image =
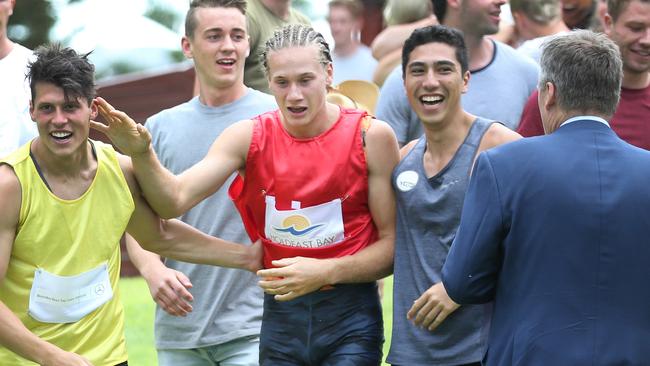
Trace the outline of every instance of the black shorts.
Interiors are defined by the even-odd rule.
[[[263,317],[260,340],[260,366],[312,365],[333,366],[371,366],[380,365],[382,360],[383,326],[381,307],[376,284],[372,283],[337,285],[334,289],[315,292],[288,302],[278,302],[270,295],[265,295]]]

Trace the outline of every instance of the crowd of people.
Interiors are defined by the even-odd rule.
[[[394,274],[392,339],[386,362],[392,365],[646,365],[650,355],[645,343],[650,330],[650,247],[644,243],[650,231],[650,81],[650,0],[419,0],[390,3],[386,13],[389,25],[369,47],[359,41],[364,6],[357,0],[330,0],[328,17],[334,41],[332,47],[287,0],[192,0],[186,16],[182,52],[194,62],[198,94],[188,101],[150,116],[143,126],[95,93],[94,67],[87,56],[58,44],[42,45],[33,52],[8,39],[6,27],[17,0],[0,0],[0,74],[3,80],[0,128],[0,365],[128,366],[123,311],[118,288],[121,238],[156,302],[155,343],[159,365],[381,365],[384,327],[377,281]],[[375,87],[378,77],[382,85],[377,100],[344,94],[347,80]],[[90,128],[107,135],[112,145],[89,139]],[[333,103],[332,92],[351,100],[352,106]],[[511,21],[501,20],[502,9],[510,9]]]

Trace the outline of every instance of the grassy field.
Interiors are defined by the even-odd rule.
[[[157,361],[153,337],[153,325],[155,304],[151,298],[145,282],[142,278],[138,277],[132,278],[123,278],[120,282],[120,290],[125,309],[125,329],[128,353],[129,355],[129,365],[136,366],[152,366],[157,365]],[[392,321],[392,276],[385,281],[383,305],[385,332],[386,341],[384,345],[384,357],[386,356],[390,342],[390,338]]]

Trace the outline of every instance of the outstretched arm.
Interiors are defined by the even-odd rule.
[[[399,160],[398,146],[393,132],[387,124],[374,120],[366,135],[366,151],[369,179],[369,205],[371,214],[379,234],[378,240],[354,255],[328,259],[317,259],[300,257],[281,259],[272,263],[279,267],[258,271],[258,276],[269,279],[260,281],[260,285],[267,293],[274,294],[279,301],[287,301],[314,291],[326,285],[341,283],[356,283],[373,281],[384,277],[392,273],[395,232],[395,199],[390,180],[392,171]]]
[[[120,163],[135,203],[135,209],[127,227],[127,232],[132,235],[143,248],[147,250],[169,258],[192,263],[205,264],[256,271],[261,268],[262,256],[262,251],[260,242],[250,246],[230,242],[205,234],[177,219],[163,220],[154,213],[141,195],[138,183],[134,175],[130,160],[127,156],[119,155]]]
[[[0,344],[19,355],[42,365],[83,366],[92,365],[89,361],[82,357],[73,353],[67,352],[41,339],[27,329],[20,320],[4,303],[0,301]],[[10,259],[19,219],[21,203],[21,186],[11,167],[4,165],[0,165],[0,217],[0,283],[4,281]]]
[[[160,256],[154,253],[144,250],[130,235],[126,234],[125,237],[127,252],[131,261],[138,270],[148,285],[151,295],[154,300],[164,311],[173,316],[185,316],[193,310],[191,303],[194,300],[192,294],[188,291],[192,286],[191,282],[187,276],[181,272],[167,267],[161,260]]]
[[[178,176],[173,175],[159,162],[151,145],[151,137],[143,126],[139,125],[123,112],[116,110],[102,98],[97,98],[100,114],[107,120],[107,125],[95,122],[90,122],[93,128],[107,135],[118,149],[131,157],[134,172],[140,184],[145,197],[151,208],[163,218],[170,218],[179,216],[219,189],[232,173],[244,167],[252,132],[253,122],[249,120],[237,123],[225,130],[215,142],[205,157],[199,162]]]

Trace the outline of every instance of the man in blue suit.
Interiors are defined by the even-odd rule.
[[[650,153],[618,139],[607,123],[618,104],[622,74],[622,64],[617,46],[605,36],[586,31],[576,31],[567,36],[556,38],[547,43],[541,59],[540,106],[546,136],[524,139],[486,151],[478,157],[466,196],[459,229],[442,272],[442,281],[450,297],[461,305],[494,301],[492,323],[484,365],[572,365],[648,365],[650,361],[650,217]]]

